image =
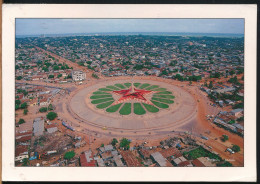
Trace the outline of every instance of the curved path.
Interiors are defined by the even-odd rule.
[[[70,114],[74,117],[87,125],[101,128],[105,127],[110,130],[123,131],[131,131],[140,132],[155,131],[161,130],[167,128],[176,128],[182,126],[187,123],[193,122],[196,117],[196,109],[197,105],[195,100],[189,93],[174,85],[172,85],[162,82],[150,80],[141,80],[136,78],[134,82],[157,84],[161,87],[167,88],[167,90],[172,91],[175,97],[173,106],[171,104],[169,109],[160,109],[160,111],[156,113],[148,113],[148,112],[144,115],[136,115],[133,113],[127,116],[123,116],[118,113],[108,113],[104,110],[98,109],[90,103],[89,97],[92,93],[94,91],[100,88],[108,85],[112,85],[116,83],[122,83],[129,82],[129,80],[104,81],[92,86],[84,88],[80,90],[73,96],[68,104],[67,109]],[[80,126],[84,126],[82,122]]]

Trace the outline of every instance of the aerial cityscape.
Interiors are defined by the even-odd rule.
[[[51,167],[244,167],[244,19],[76,19],[16,19],[15,57],[15,166],[20,167],[30,166]]]

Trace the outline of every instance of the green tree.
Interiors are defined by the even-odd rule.
[[[232,167],[232,164],[230,162],[226,161],[222,162],[215,164],[219,167]]]
[[[209,88],[212,89],[213,87],[213,83],[214,82],[210,81]]]
[[[104,144],[102,142],[101,147],[104,147]]]
[[[130,141],[128,139],[124,138],[123,137],[120,141],[120,147],[124,147],[123,148],[128,150],[130,147]]]
[[[24,109],[23,114],[26,115],[27,115],[28,111],[28,109]]]
[[[15,104],[20,105],[21,103],[21,101],[19,100],[15,100]]]
[[[114,147],[118,142],[119,141],[115,138],[113,138],[113,141],[112,139],[111,143]]]
[[[21,108],[24,109],[26,109],[28,105],[27,104],[25,101],[22,105],[21,103]]]
[[[73,151],[68,151],[70,152],[66,152],[64,156],[64,159],[69,160],[71,159],[75,156],[75,152]]]
[[[224,142],[228,140],[230,138],[226,135],[222,135],[222,141]]]
[[[24,119],[19,119],[18,124],[22,124],[26,122],[25,121]]]
[[[53,120],[57,117],[57,113],[53,112],[50,112],[46,115],[47,119],[52,120]]]
[[[17,76],[16,79],[18,80],[20,80],[24,77],[20,76]]]
[[[29,164],[29,159],[28,158],[24,158],[22,161],[22,166],[28,166]]]
[[[41,107],[39,110],[39,112],[47,112],[47,107]]]
[[[54,78],[54,75],[49,75],[48,77],[49,79]]]
[[[49,104],[48,109],[50,111],[54,109],[52,104]]]
[[[62,77],[62,74],[60,74],[56,77],[58,78]]]
[[[237,145],[233,145],[232,150],[235,152],[239,152],[240,151],[240,147]]]

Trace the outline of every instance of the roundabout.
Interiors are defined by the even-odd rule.
[[[193,122],[196,118],[197,105],[195,99],[186,91],[174,85],[160,81],[141,79],[134,79],[134,81],[127,79],[120,80],[113,80],[101,81],[93,85],[81,89],[72,96],[68,104],[69,113],[76,119],[81,120],[81,127],[83,126],[91,128],[91,126],[97,128],[105,128],[111,131],[137,132],[158,131],[165,129],[182,127]]]

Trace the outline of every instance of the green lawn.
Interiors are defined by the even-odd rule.
[[[93,92],[93,94],[98,95],[106,95],[110,94],[102,91],[95,91],[97,92]]]
[[[113,96],[109,94],[107,95],[94,95],[89,98],[91,99],[95,99],[106,98],[111,97]]]
[[[120,84],[115,84],[115,86],[121,89],[125,89],[126,87],[124,85]]]
[[[157,88],[152,91],[166,91],[168,89],[164,88]]]
[[[104,98],[106,99],[102,99],[92,100],[91,103],[93,104],[97,104],[110,101],[115,100],[112,98]]]
[[[152,105],[143,103],[143,105],[147,110],[148,111],[152,113],[155,113],[159,111],[159,109]]]
[[[134,83],[134,86],[137,87],[142,83]]]
[[[151,85],[147,83],[145,83],[143,84],[138,88],[143,89],[147,87]]]
[[[115,100],[107,102],[100,104],[99,103],[96,107],[100,109],[103,109],[111,105],[114,101]]]
[[[134,113],[138,115],[142,115],[146,113],[146,112],[140,103],[134,103]]]
[[[103,91],[114,91],[111,89],[105,88],[101,88],[98,90]]]
[[[193,160],[200,157],[209,157],[211,159],[223,160],[221,159],[222,158],[217,155],[208,151],[205,149],[201,147],[197,147],[199,148],[192,150],[188,152],[184,152],[183,154],[187,159],[192,160]]]
[[[125,103],[123,107],[120,109],[119,113],[122,115],[129,115],[131,112],[131,103]]]
[[[114,86],[109,85],[111,86],[107,86],[105,87],[113,90],[119,90],[121,89]]]
[[[133,84],[130,83],[124,83],[124,85],[128,88]]]
[[[160,95],[154,94],[153,97],[160,98],[170,99],[174,99],[175,97],[172,95]]]
[[[148,90],[152,90],[159,87],[158,85],[153,85],[147,88],[145,89]]]
[[[157,98],[153,97],[152,100],[153,100],[164,103],[171,104],[175,102],[172,100],[167,99]]]
[[[168,91],[164,91],[156,93],[156,95],[159,94],[172,94],[172,92]]]
[[[169,108],[169,105],[162,103],[151,100],[151,102],[155,105],[160,108]]]
[[[114,112],[118,111],[118,110],[122,104],[122,103],[119,104],[111,106],[110,107],[106,109],[106,111],[111,113]]]

